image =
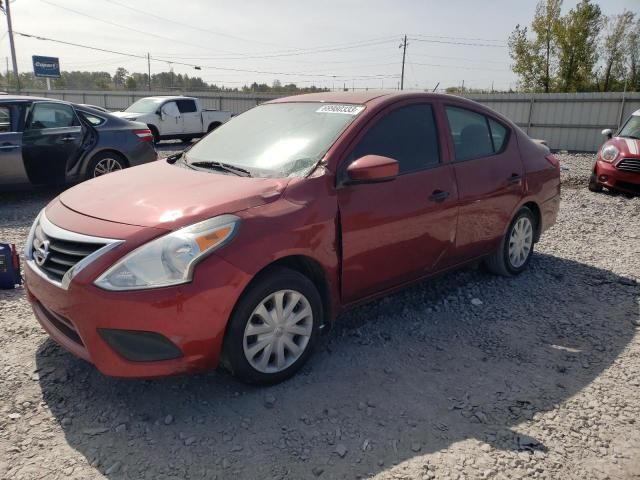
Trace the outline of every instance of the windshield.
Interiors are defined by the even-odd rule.
[[[626,137],[640,139],[640,115],[632,115],[620,131],[617,136],[622,137]]]
[[[126,112],[141,113],[151,113],[155,112],[162,101],[162,99],[158,99],[146,98],[137,101],[130,106],[125,110]]]
[[[202,162],[219,162],[245,169],[255,176],[272,176],[281,177],[306,175],[318,162],[341,133],[365,107],[365,106],[312,103],[278,103],[258,106],[227,122],[197,143],[185,155],[185,161],[192,165]]]

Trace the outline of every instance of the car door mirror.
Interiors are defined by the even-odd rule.
[[[611,129],[605,129],[601,131],[602,135],[608,137],[606,138],[611,139],[613,135],[613,130]]]
[[[346,182],[350,184],[365,183],[373,183],[389,181],[394,179],[399,174],[399,164],[397,160],[387,157],[376,155],[367,155],[358,159],[350,164],[347,169],[348,181]]]

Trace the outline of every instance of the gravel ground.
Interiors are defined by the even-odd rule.
[[[563,166],[563,200],[558,224],[541,239],[529,270],[515,279],[496,278],[472,267],[421,284],[343,315],[300,374],[285,383],[266,389],[249,388],[221,373],[147,381],[128,381],[106,378],[47,339],[31,313],[22,289],[0,293],[0,479],[228,479],[358,479],[474,479],[478,478],[619,479],[640,478],[640,287],[640,198],[587,192],[586,181],[592,160],[591,156],[560,155]],[[36,191],[0,195],[0,238],[22,244],[36,212],[58,192]]]

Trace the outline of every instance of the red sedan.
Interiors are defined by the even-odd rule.
[[[472,101],[445,95],[365,92],[311,94],[275,100],[235,117],[186,151],[169,159],[92,180],[62,193],[43,210],[34,223],[26,247],[26,286],[35,314],[46,331],[62,346],[92,363],[104,374],[122,377],[154,377],[214,368],[222,364],[244,381],[263,384],[284,380],[303,365],[320,333],[339,312],[426,277],[483,259],[490,270],[505,277],[519,274],[528,266],[536,240],[556,221],[560,196],[559,164],[544,146],[532,141],[508,119]]]
[[[588,186],[589,190],[596,192],[602,191],[604,187],[629,193],[640,194],[640,109],[632,114],[618,133],[614,136],[612,130],[608,129],[601,132],[609,138],[603,145],[598,153]]]

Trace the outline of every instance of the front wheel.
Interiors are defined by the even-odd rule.
[[[593,172],[590,177],[590,179],[588,185],[588,189],[593,192],[603,192],[603,185],[597,182],[597,177],[595,172]]]
[[[231,373],[246,383],[263,385],[277,383],[288,378],[301,368],[309,356],[314,345],[323,316],[322,301],[314,284],[305,276],[295,271],[285,268],[277,267],[269,270],[260,276],[250,288],[244,293],[231,317],[224,343],[224,362]]]
[[[533,253],[535,228],[536,224],[535,216],[529,208],[523,207],[517,212],[509,226],[508,230],[503,238],[497,251],[485,260],[485,264],[492,273],[503,276],[511,276],[520,274],[525,270],[530,260]]]

